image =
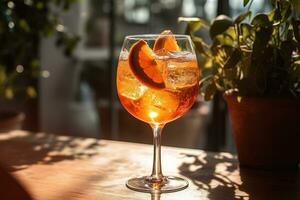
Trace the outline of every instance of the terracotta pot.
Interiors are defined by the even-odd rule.
[[[4,132],[12,130],[21,129],[25,118],[25,114],[23,112],[11,111],[0,111],[0,132]]]
[[[240,165],[243,166],[258,168],[271,169],[292,168],[297,169],[300,162],[300,101],[290,99],[286,99],[243,97],[239,104],[235,95],[226,95],[224,96],[228,106],[239,159]]]

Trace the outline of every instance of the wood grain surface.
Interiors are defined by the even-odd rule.
[[[128,178],[138,175],[145,175],[150,173],[152,164],[152,146],[148,145],[95,139],[53,135],[44,133],[31,133],[23,131],[15,131],[0,134],[0,161],[2,166],[17,179],[33,199],[40,200],[153,200],[186,200],[213,199],[217,200],[248,199],[260,200],[277,199],[287,200],[300,199],[300,171],[279,171],[275,172],[244,169],[239,169],[236,157],[228,153],[212,153],[199,150],[166,147],[162,147],[163,171],[165,175],[176,175],[187,178],[190,184],[188,188],[179,192],[164,194],[151,194],[135,192],[126,188],[125,183]],[[0,186],[0,198],[6,192]]]

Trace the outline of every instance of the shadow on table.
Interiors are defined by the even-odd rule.
[[[57,162],[76,159],[83,159],[91,157],[98,154],[98,148],[103,145],[98,142],[97,140],[88,138],[83,138],[52,135],[44,133],[31,134],[27,132],[13,131],[13,132],[2,134],[0,134],[0,163],[2,160],[5,164],[5,167],[10,171],[15,171],[26,168],[34,164],[51,164]]]
[[[265,171],[249,169],[240,169],[240,175],[242,182],[240,186],[240,190],[242,190],[248,193],[251,199],[260,200],[270,199],[275,200],[281,200],[286,199],[293,200],[300,199],[300,171]]]
[[[274,200],[290,199],[299,199],[300,195],[300,171],[295,171],[284,172],[282,171],[265,171],[249,169],[239,169],[238,163],[234,157],[230,154],[225,153],[215,154],[204,154],[199,155],[183,154],[190,162],[184,162],[179,168],[180,174],[190,179],[199,189],[207,192],[207,199],[215,200],[248,199],[261,200],[270,199]]]
[[[17,179],[10,174],[4,169],[0,166],[0,199],[5,200],[32,200],[31,196],[29,194],[25,188],[17,181]]]

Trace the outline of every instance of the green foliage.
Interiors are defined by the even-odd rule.
[[[65,11],[74,3],[78,0],[1,0],[0,3],[0,97],[2,98],[11,99],[15,97],[28,97],[33,98],[37,96],[36,88],[37,80],[41,73],[40,68],[39,47],[41,39],[50,36],[56,36],[58,45],[63,49],[66,55],[70,55],[78,42],[79,38],[67,32],[60,18],[59,14],[61,11]]]
[[[224,92],[231,91],[235,92],[240,96],[261,96],[284,97],[291,97],[300,98],[300,22],[299,18],[300,10],[300,0],[270,0],[274,8],[268,13],[262,13],[258,14],[249,22],[251,15],[250,7],[254,0],[244,0],[244,6],[248,6],[248,11],[239,15],[235,20],[223,15],[216,17],[209,26],[203,26],[198,24],[196,27],[187,19],[181,18],[181,21],[185,21],[194,28],[188,28],[188,32],[191,36],[199,56],[199,63],[202,68],[201,93],[207,101],[211,99],[217,91]],[[204,29],[210,33],[211,45],[206,44],[201,37],[196,36],[196,32],[201,29]],[[197,23],[201,23],[200,19]]]
[[[250,0],[244,0],[243,3],[244,7],[245,6],[249,3]]]

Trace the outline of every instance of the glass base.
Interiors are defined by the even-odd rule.
[[[188,187],[188,181],[184,179],[178,177],[168,176],[163,177],[163,181],[159,182],[154,182],[149,180],[152,178],[148,176],[144,176],[142,177],[138,177],[130,179],[126,182],[126,186],[130,189],[141,192],[151,193],[156,192],[163,193],[174,192],[182,190]]]

